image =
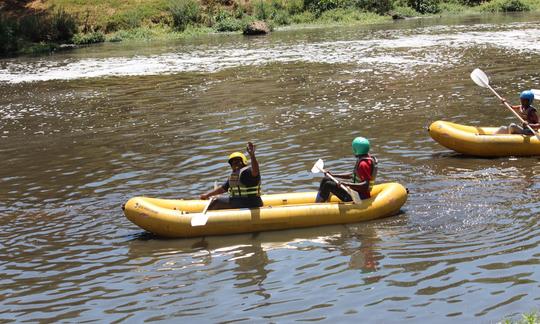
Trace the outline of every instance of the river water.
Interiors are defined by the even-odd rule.
[[[40,57],[0,60],[0,322],[49,321],[86,322],[158,321],[259,322],[448,322],[491,323],[536,309],[540,304],[540,168],[537,157],[486,159],[466,157],[447,150],[430,139],[426,127],[438,119],[473,125],[496,126],[510,123],[514,119],[488,90],[477,87],[468,76],[478,66],[490,76],[491,84],[513,103],[521,90],[540,87],[540,18],[539,14],[412,20],[365,27],[312,28],[278,31],[266,37],[247,38],[237,35],[212,35],[188,41],[108,44]],[[367,136],[380,163],[378,182],[401,182],[411,193],[399,216],[359,224],[193,239],[159,239],[134,226],[123,216],[120,205],[131,197],[142,195],[165,198],[193,198],[227,176],[226,155],[244,148],[249,139],[256,144],[266,193],[315,190],[320,178],[308,172],[319,157],[334,171],[348,171],[353,163],[349,144],[355,136]]]

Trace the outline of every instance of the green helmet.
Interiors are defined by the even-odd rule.
[[[352,150],[355,156],[366,154],[368,153],[370,148],[370,144],[368,140],[366,138],[362,137],[356,137],[352,142]]]

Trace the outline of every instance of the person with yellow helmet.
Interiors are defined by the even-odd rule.
[[[368,153],[370,149],[370,143],[365,137],[356,137],[352,142],[352,149],[353,153],[356,157],[356,162],[352,173],[334,174],[330,174],[336,178],[344,179],[340,183],[358,192],[361,199],[367,199],[371,197],[370,192],[374,184],[377,173],[377,167],[378,163],[376,158]],[[353,201],[349,193],[340,187],[340,185],[328,177],[324,177],[321,181],[316,198],[316,202],[327,202],[330,198],[330,194],[334,194],[341,200],[346,202]]]
[[[261,178],[259,170],[259,165],[255,155],[255,145],[249,141],[247,144],[247,150],[252,164],[248,164],[248,160],[244,154],[240,152],[235,152],[229,155],[228,162],[232,170],[226,182],[219,187],[215,189],[200,195],[200,199],[206,200],[213,196],[216,196],[228,192],[229,197],[219,197],[210,205],[208,209],[254,208],[262,207],[263,203],[261,197]]]

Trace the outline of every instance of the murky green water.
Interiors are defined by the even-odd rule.
[[[538,158],[475,159],[454,154],[430,140],[425,127],[439,118],[465,124],[496,126],[509,123],[513,118],[489,91],[478,87],[469,78],[469,73],[478,66],[491,76],[491,85],[513,102],[522,89],[540,88],[540,24],[538,15],[415,20],[367,27],[334,28],[276,32],[267,37],[211,36],[188,42],[101,45],[46,57],[0,60],[0,273],[0,322],[44,321],[128,321],[291,322],[295,321],[440,322],[490,322],[534,309],[540,305],[539,170]],[[165,198],[193,198],[227,176],[226,155],[242,148],[249,139],[256,143],[266,193],[316,189],[319,179],[308,171],[320,156],[331,170],[345,171],[351,168],[350,140],[356,136],[368,137],[380,162],[379,182],[397,181],[412,191],[400,215],[379,221],[350,225],[197,239],[163,240],[148,235],[125,219],[119,206],[131,197],[141,195]]]

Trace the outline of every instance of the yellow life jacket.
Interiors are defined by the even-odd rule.
[[[260,197],[261,191],[260,181],[254,186],[249,187],[245,185],[241,182],[241,176],[244,171],[251,167],[247,166],[237,171],[233,171],[229,177],[229,187],[228,191],[230,196],[235,198],[242,197]]]

